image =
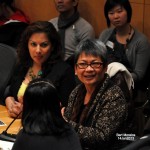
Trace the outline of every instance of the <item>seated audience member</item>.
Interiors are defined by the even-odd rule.
[[[146,73],[146,71],[150,61],[150,45],[146,36],[141,33],[134,28],[130,23],[132,15],[132,9],[129,1],[127,0],[107,0],[104,7],[104,12],[107,23],[107,24],[109,28],[103,31],[100,35],[99,39],[104,42],[107,46],[108,50],[109,62],[116,61],[121,63],[125,65],[131,73],[134,80],[135,84],[143,80]],[[111,25],[112,23],[113,27],[111,29]]]
[[[18,43],[20,39],[20,37],[22,33],[28,25],[29,24],[29,20],[22,11],[16,8],[14,2],[14,0],[0,0],[0,43],[3,43],[9,45],[13,47],[17,47]]]
[[[111,81],[110,77],[106,74],[107,68],[107,51],[105,45],[101,41],[95,40],[88,40],[90,39],[84,41],[79,44],[75,53],[75,72],[81,82],[81,84],[76,87],[72,92],[69,98],[68,105],[65,109],[61,110],[65,120],[69,122],[74,128],[78,134],[80,139],[83,150],[101,150],[99,149],[106,150],[116,150],[121,148],[130,142],[125,140],[119,140],[118,135],[126,133],[133,133],[132,128],[133,124],[131,119],[133,114],[130,113],[130,107],[127,103],[125,97],[121,88]]]
[[[64,120],[61,114],[60,104],[60,100],[61,98],[58,93],[56,89],[52,83],[46,80],[41,79],[37,79],[29,83],[29,84],[25,92],[23,99],[23,104],[22,121],[21,119],[23,129],[20,130],[16,140],[12,149],[13,150],[81,150],[81,146],[77,135],[70,125]]]
[[[89,38],[95,38],[95,33],[93,28],[86,20],[81,17],[79,13],[77,8],[78,6],[79,0],[65,0],[61,1],[57,0],[54,0],[56,8],[60,15],[58,15],[60,16],[50,20],[58,31],[61,37],[62,44],[63,46],[64,56],[64,60],[68,62],[72,66],[74,66],[74,53],[76,49],[76,47],[79,43],[79,42]]]
[[[135,103],[135,107],[141,107],[146,100],[146,90],[147,86],[150,82],[149,78],[150,72],[149,73],[150,61],[150,44],[146,36],[133,27],[130,22],[131,22],[132,16],[132,10],[130,2],[127,0],[107,0],[104,7],[104,12],[107,23],[107,24],[109,28],[104,30],[100,35],[99,39],[105,43],[107,47],[108,51],[108,59],[109,63],[114,62],[119,62],[123,64],[128,69],[132,76],[134,81],[133,99]],[[141,121],[141,116],[139,121],[141,124]],[[140,127],[141,129],[144,127]],[[113,27],[110,26],[113,25]]]
[[[62,52],[60,39],[58,34],[56,30],[52,24],[50,22],[46,21],[38,21],[33,23],[28,26],[23,34],[20,42],[18,48],[18,61],[12,80],[5,102],[8,112],[11,117],[14,117],[19,114],[22,110],[22,98],[24,94],[24,92],[30,81],[37,78],[45,78],[51,80],[52,82],[56,87],[61,97],[61,103],[64,107],[65,106],[67,105],[68,97],[75,85],[74,72],[72,68],[66,63],[62,60]]]

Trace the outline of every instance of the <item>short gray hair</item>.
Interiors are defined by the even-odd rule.
[[[97,57],[97,56],[101,58],[103,62],[103,65],[106,66],[107,64],[107,49],[105,45],[102,41],[95,39],[89,39],[85,40],[79,43],[79,44],[76,49],[75,54],[75,64],[76,64],[80,55],[80,54],[84,52],[87,55],[92,55]]]

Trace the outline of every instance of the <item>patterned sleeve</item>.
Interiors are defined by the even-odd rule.
[[[72,121],[69,121],[70,124],[74,127],[78,134],[80,138],[82,144],[89,146],[91,145],[93,146],[107,141],[110,140],[111,136],[117,133],[119,128],[124,121],[126,120],[127,114],[127,106],[124,98],[119,88],[115,87],[117,88],[112,87],[114,88],[109,90],[103,96],[104,103],[102,105],[104,106],[97,105],[96,110],[95,110],[97,115],[93,115],[92,122],[93,122],[91,126],[92,127],[88,127],[80,125]],[[71,107],[70,107],[66,110],[65,114],[68,119],[69,119],[71,110]],[[74,104],[70,101],[69,105],[70,105]]]

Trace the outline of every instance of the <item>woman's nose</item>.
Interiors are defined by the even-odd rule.
[[[42,52],[41,51],[39,44],[36,48],[36,52],[38,53]]]
[[[118,18],[119,14],[118,16],[118,13],[114,13],[114,18]]]

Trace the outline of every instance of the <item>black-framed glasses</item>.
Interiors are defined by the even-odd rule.
[[[77,68],[84,69],[85,69],[89,66],[95,69],[95,68],[99,68],[104,64],[101,62],[93,62],[89,64],[82,62],[84,63],[79,63],[75,64],[79,67]]]

